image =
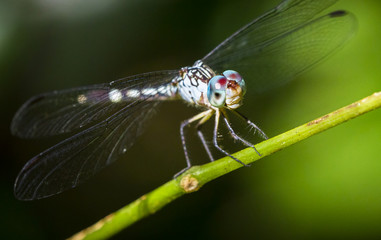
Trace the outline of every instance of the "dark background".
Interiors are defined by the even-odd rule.
[[[63,138],[41,140],[21,140],[10,135],[9,126],[14,113],[30,97],[42,92],[111,81],[121,77],[154,70],[175,69],[192,64],[236,30],[257,16],[276,5],[280,1],[226,0],[200,1],[151,0],[119,1],[112,0],[64,1],[34,0],[4,1],[0,1],[0,82],[1,124],[0,239],[60,239],[68,237],[171,179],[174,174],[185,166],[178,130],[180,122],[198,112],[180,102],[173,102],[162,105],[159,112],[149,124],[145,133],[125,156],[80,187],[43,200],[24,202],[16,200],[13,195],[14,180],[27,160]],[[181,198],[152,216],[139,222],[117,235],[114,239],[174,238],[187,239],[322,239],[379,239],[381,235],[381,163],[380,155],[381,139],[381,111],[375,111],[304,141],[253,164],[252,168],[243,168],[208,184],[198,192]],[[243,110],[271,137],[371,94],[381,89],[381,13],[381,2],[374,0],[342,0],[330,10],[345,9],[354,13],[359,21],[358,33],[352,41],[326,62],[299,77],[291,84],[259,96],[255,103],[246,103]],[[192,156],[196,163],[206,162],[207,158],[200,143],[194,138]]]

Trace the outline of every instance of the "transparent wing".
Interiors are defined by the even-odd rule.
[[[103,168],[115,160],[122,154],[126,152],[128,148],[132,146],[135,140],[142,132],[145,121],[151,117],[155,110],[154,109],[159,102],[153,101],[154,96],[142,98],[136,98],[132,101],[128,101],[124,105],[114,109],[111,115],[109,110],[101,116],[107,116],[104,120],[73,136],[32,158],[23,168],[17,177],[14,189],[15,194],[18,199],[27,200],[32,200],[47,197],[61,192],[67,189],[72,188],[83,182]],[[160,86],[163,82],[167,82],[176,72],[169,74],[164,74],[166,77],[159,73],[145,75],[143,80],[147,83],[139,86],[146,86],[155,87]],[[113,88],[123,89],[127,88],[125,80],[112,83]],[[59,127],[54,122],[54,128]],[[43,125],[39,125],[43,130]],[[50,125],[44,125],[46,128]]]
[[[168,82],[179,73],[176,71],[159,71],[132,76],[109,83],[94,85],[47,93],[33,97],[26,102],[18,111],[15,115],[11,124],[11,131],[13,135],[24,138],[37,138],[72,132],[81,128],[84,129],[92,125],[105,119],[126,106],[136,98],[132,97],[137,94],[143,89],[154,87]]]
[[[249,83],[252,92],[259,92],[284,83],[315,64],[326,57],[336,49],[344,44],[355,32],[356,20],[352,14],[342,11],[337,11],[310,21],[315,15],[337,1],[314,1],[285,1],[273,10],[250,23],[227,39],[206,56],[202,60],[218,73],[228,69],[239,71]]]
[[[202,60],[212,62],[216,59],[221,59],[237,52],[237,50],[241,51],[252,48],[292,30],[298,26],[307,22],[314,18],[317,14],[337,2],[337,0],[285,0],[274,9],[273,9],[249,23],[243,27],[226,39],[204,57]]]
[[[24,200],[32,200],[47,197],[61,192],[67,189],[72,188],[83,182],[96,173],[101,169],[115,160],[131,146],[136,138],[141,132],[143,123],[152,115],[154,105],[159,102],[140,101],[131,103],[109,118],[102,122],[72,137],[65,140],[33,158],[23,167],[17,178],[14,191],[17,198]]]

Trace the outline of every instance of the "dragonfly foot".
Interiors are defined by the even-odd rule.
[[[191,166],[189,166],[185,168],[180,171],[173,176],[174,180],[175,179],[182,174],[191,168]]]
[[[251,164],[246,164],[239,160],[235,158],[232,159],[239,163],[245,167],[251,167]]]

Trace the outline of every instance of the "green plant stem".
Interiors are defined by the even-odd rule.
[[[205,164],[201,166],[194,166],[176,179],[169,181],[151,192],[146,194],[123,208],[107,216],[91,226],[74,235],[69,239],[104,239],[108,238],[141,219],[156,212],[163,207],[186,193],[197,191],[202,186],[210,181],[241,167],[243,166],[227,156],[216,161]],[[258,156],[252,148],[247,148],[234,154],[235,157],[248,164],[285,148],[309,137],[333,127],[377,108],[381,107],[381,91],[363,99],[293,129],[258,144],[254,147],[263,155]]]

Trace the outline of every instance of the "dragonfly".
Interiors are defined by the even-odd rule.
[[[224,124],[233,138],[244,145],[252,148],[260,155],[254,145],[242,137],[234,130],[227,114],[234,114],[264,139],[268,139],[266,134],[255,124],[237,110],[243,103],[244,95],[254,94],[286,83],[324,59],[348,41],[355,32],[356,20],[353,14],[342,9],[325,15],[321,12],[334,4],[338,0],[284,0],[276,7],[245,25],[192,65],[173,70],[149,72],[128,77],[111,82],[45,93],[30,98],[16,113],[11,124],[12,135],[28,139],[47,137],[62,134],[72,134],[71,136],[29,160],[18,175],[14,187],[15,197],[21,200],[31,200],[44,198],[77,186],[123,155],[133,144],[137,137],[142,134],[147,122],[151,117],[160,103],[170,100],[181,100],[203,111],[180,124],[180,135],[186,162],[186,167],[177,176],[192,166],[187,147],[184,129],[194,123],[197,134],[211,161],[215,159],[201,129],[203,124],[214,117],[213,137],[213,145],[218,151],[243,165],[244,163],[232,155],[219,144],[218,137],[220,125]]]

